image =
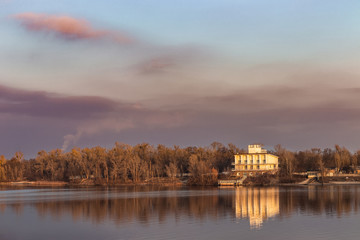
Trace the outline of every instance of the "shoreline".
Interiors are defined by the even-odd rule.
[[[58,181],[21,181],[17,182],[0,182],[0,186],[23,186],[30,187],[28,186],[41,187],[82,187],[103,186],[101,187],[110,186],[168,186],[176,186],[180,187],[183,186],[187,186],[186,183],[178,181],[149,182],[127,183],[106,184],[84,183],[74,183]],[[330,186],[353,185],[360,185],[360,181],[332,181],[325,183],[318,183],[320,182],[306,184],[296,183],[280,183],[260,185],[258,184],[252,184],[238,185],[244,187],[259,187],[264,186],[262,187],[273,186],[295,187],[304,186]],[[218,187],[224,187],[223,185]],[[227,187],[233,187],[232,185]]]
[[[158,182],[148,182],[126,183],[121,183],[103,184],[99,184],[90,182],[86,183],[76,183],[57,181],[21,181],[17,182],[0,182],[0,186],[26,186],[26,187],[30,186],[39,187],[39,186],[44,187],[81,187],[102,186],[155,186],[185,186],[187,185],[183,183],[178,181]]]
[[[330,182],[328,183],[312,183],[308,184],[290,183],[281,183],[273,185],[270,186],[305,186],[326,186],[343,185],[360,185],[360,182]]]

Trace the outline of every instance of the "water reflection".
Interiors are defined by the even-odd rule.
[[[248,218],[250,223],[251,228],[260,228],[262,225],[264,220],[278,215],[280,211],[279,190],[277,187],[267,188],[242,188],[244,187],[235,189],[235,212],[237,218]]]
[[[165,188],[148,187],[138,188],[131,187],[111,188],[67,189],[6,190],[0,191],[0,220],[3,213],[8,209],[17,216],[22,216],[25,207],[33,208],[41,219],[51,216],[56,222],[64,216],[71,216],[74,222],[89,220],[94,223],[101,223],[105,221],[110,221],[118,225],[131,222],[135,222],[146,225],[153,223],[162,224],[171,219],[188,221],[194,219],[198,222],[213,220],[231,219],[234,223],[238,219],[248,219],[251,228],[261,228],[270,218],[279,220],[290,217],[295,214],[322,215],[340,217],[344,215],[358,212],[360,204],[359,186],[330,186],[328,187],[280,188],[276,187],[266,188],[242,188],[219,189]]]
[[[321,215],[341,217],[345,215],[349,215],[351,213],[358,214],[360,203],[360,186],[345,186],[310,186],[303,189],[293,188],[286,188],[281,190],[280,197],[280,215],[285,216],[290,216],[295,212],[300,212],[301,214],[316,215]]]

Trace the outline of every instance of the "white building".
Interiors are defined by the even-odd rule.
[[[264,149],[263,150],[261,145],[257,144],[252,145],[248,145],[248,152],[244,153],[236,154],[234,157],[233,167],[232,171],[239,175],[251,175],[257,172],[267,172],[276,171],[278,168],[278,157],[274,155],[266,152],[268,151]]]

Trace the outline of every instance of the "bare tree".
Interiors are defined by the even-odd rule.
[[[5,181],[7,180],[6,175],[5,169],[5,165],[7,161],[5,157],[3,156],[5,155],[1,155],[0,158],[0,181]]]

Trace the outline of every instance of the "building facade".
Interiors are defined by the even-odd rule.
[[[248,145],[248,152],[246,153],[236,154],[234,157],[233,167],[232,171],[236,173],[237,176],[246,175],[253,175],[254,173],[269,172],[274,172],[278,170],[278,157],[274,155],[269,153],[258,144]]]

